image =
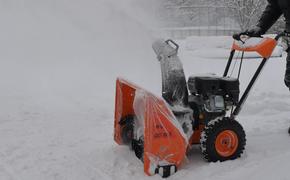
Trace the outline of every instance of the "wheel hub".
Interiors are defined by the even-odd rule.
[[[221,132],[220,132],[217,137],[215,141],[215,148],[217,152],[220,156],[227,157],[232,156],[236,151],[238,147],[238,137],[236,133],[234,131],[230,130],[225,130]]]

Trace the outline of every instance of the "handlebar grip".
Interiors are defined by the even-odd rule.
[[[233,36],[233,40],[234,39],[238,41],[239,41],[241,40],[240,36],[242,35],[240,34],[233,34],[232,38]]]

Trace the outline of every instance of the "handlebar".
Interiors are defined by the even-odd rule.
[[[252,36],[248,33],[247,32],[244,32],[236,34],[233,35],[233,39],[238,40],[236,41],[240,41],[244,43],[244,40],[243,42],[242,37],[247,37],[244,39],[247,39],[253,37],[262,38],[262,36]]]
[[[237,33],[239,34],[235,34],[233,35],[233,39],[234,39],[238,41],[242,41],[241,42],[245,43],[242,39],[242,38],[240,37],[245,36],[248,38],[255,37],[262,38],[262,36],[249,36],[249,34],[247,33]],[[278,34],[277,34],[275,38],[274,38],[277,42],[281,37],[286,36],[290,36],[290,33],[282,32]]]
[[[275,38],[274,38],[277,42],[281,37],[285,36],[289,36],[289,33],[284,32],[280,32],[282,33],[277,34]]]

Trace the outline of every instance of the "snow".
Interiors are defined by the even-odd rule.
[[[142,3],[142,1],[125,0],[118,2],[111,0],[8,0],[0,2],[0,21],[1,25],[0,42],[0,143],[0,180],[43,180],[116,179],[161,179],[158,175],[148,178],[143,172],[143,165],[127,147],[117,146],[113,140],[113,125],[115,82],[117,76],[123,76],[156,94],[161,94],[161,76],[159,63],[151,47],[154,37],[159,36],[151,32],[155,23],[150,16],[154,13],[146,13],[154,6],[150,3]],[[203,160],[198,146],[193,148],[181,169],[169,179],[264,179],[289,179],[290,140],[286,130],[290,124],[290,91],[284,87],[283,76],[285,69],[285,53],[282,58],[274,58],[269,61],[238,119],[243,125],[247,134],[247,144],[245,154],[238,160],[219,163],[208,163]],[[224,40],[230,41],[230,37],[210,37],[201,41],[196,37],[196,44],[204,54],[186,50],[184,41],[180,41],[180,57],[184,65],[186,75],[205,73],[222,73],[229,51],[222,48]],[[258,63],[255,59],[248,59],[241,77],[243,87]],[[221,52],[216,59],[213,50]]]

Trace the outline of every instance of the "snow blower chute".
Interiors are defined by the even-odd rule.
[[[224,72],[222,76],[211,75],[199,76],[191,76],[186,80],[182,64],[177,55],[179,46],[174,41],[170,40],[165,41],[159,40],[153,44],[153,48],[161,65],[162,81],[162,98],[157,97],[144,89],[122,78],[118,78],[116,82],[115,116],[114,131],[114,139],[120,145],[129,145],[135,153],[135,154],[144,164],[144,172],[148,175],[160,174],[163,177],[168,177],[177,171],[185,157],[189,147],[195,144],[200,144],[202,153],[205,159],[210,162],[233,160],[241,156],[244,150],[246,142],[245,133],[242,126],[235,120],[239,113],[262,69],[274,50],[278,39],[284,34],[279,34],[275,39],[267,38],[249,38],[243,39],[243,34],[234,35],[234,41],[229,59]],[[240,98],[239,78],[243,60],[243,53],[249,51],[254,51],[260,54],[263,59],[249,83],[245,91]],[[238,77],[229,77],[228,72],[231,67],[235,51],[242,51],[240,67],[238,69]]]

